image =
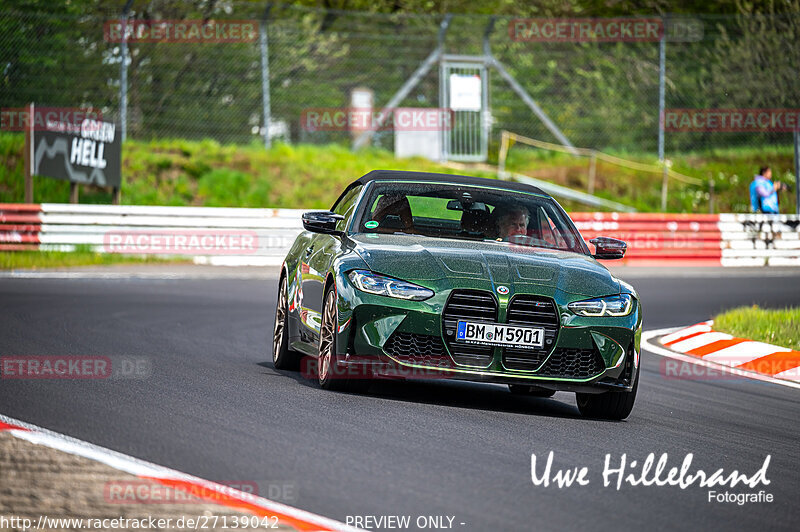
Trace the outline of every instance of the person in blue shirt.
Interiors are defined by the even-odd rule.
[[[784,183],[771,181],[772,172],[769,166],[762,166],[750,186],[751,211],[755,213],[760,212],[767,214],[779,214],[778,192],[782,190],[787,190],[788,188]]]

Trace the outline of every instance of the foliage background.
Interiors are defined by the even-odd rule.
[[[131,20],[168,19],[267,20],[272,119],[289,127],[288,141],[312,143],[349,142],[348,133],[309,132],[300,127],[301,112],[311,107],[346,107],[351,89],[362,86],[374,89],[376,106],[384,104],[435,47],[443,13],[455,13],[445,44],[447,53],[478,54],[491,16],[496,17],[490,36],[491,50],[577,146],[619,151],[656,152],[658,124],[658,42],[575,43],[516,42],[509,36],[508,23],[518,17],[626,17],[662,15],[672,20],[692,20],[702,28],[702,37],[691,42],[666,43],[666,108],[798,108],[800,56],[800,0],[746,2],[547,0],[535,3],[507,0],[451,1],[402,0],[298,2],[291,4],[214,0],[134,0],[130,13]],[[237,43],[131,43],[129,47],[128,132],[133,139],[176,137],[246,143],[259,136],[263,127],[260,47],[258,41]],[[31,101],[52,106],[94,106],[108,117],[119,118],[121,46],[104,40],[103,24],[121,18],[122,0],[71,0],[63,3],[46,0],[0,0],[0,101],[4,107],[22,106]],[[549,141],[555,140],[497,73],[489,74],[494,142],[500,128]],[[670,133],[666,136],[668,152],[740,145],[791,145],[791,133]],[[438,70],[434,68],[400,106],[437,107],[439,99]],[[376,145],[391,149],[393,137],[390,132],[377,134]]]
[[[386,102],[436,46],[438,27],[445,13],[455,14],[445,43],[448,53],[477,54],[491,17],[496,17],[490,37],[491,50],[577,146],[596,148],[651,164],[656,158],[658,122],[658,43],[533,43],[510,40],[507,23],[517,17],[626,17],[659,15],[701,22],[701,40],[666,43],[666,108],[800,108],[800,0],[710,1],[546,0],[534,3],[519,0],[353,0],[298,1],[294,3],[212,0],[133,0],[131,19],[254,19],[267,21],[272,121],[288,129],[281,139],[296,146],[279,145],[270,151],[258,150],[264,128],[259,42],[228,44],[131,43],[128,54],[128,139],[125,149],[124,201],[145,203],[298,206],[303,198],[317,206],[327,205],[332,190],[371,167],[441,168],[431,162],[392,160],[392,132],[377,133],[373,150],[354,156],[347,132],[309,132],[299,126],[302,110],[315,107],[344,107],[354,86],[374,89],[376,105]],[[103,25],[121,17],[123,0],[0,0],[0,106],[17,108],[33,100],[41,105],[98,108],[106,118],[119,119],[121,46],[103,39]],[[666,133],[667,156],[680,172],[716,182],[715,210],[747,211],[747,184],[760,164],[772,163],[777,178],[792,183],[791,133]],[[500,128],[548,141],[556,140],[498,75],[489,74],[492,121],[490,161],[495,160]],[[586,161],[514,147],[508,168],[577,188],[586,187]],[[598,194],[648,210],[658,210],[659,179],[599,166]],[[0,136],[4,162],[0,170],[0,201],[21,201],[21,161],[14,134]],[[706,212],[709,207],[708,187],[671,187],[669,210]],[[435,67],[400,106],[438,107],[439,72]],[[38,200],[66,201],[66,183],[37,179]],[[107,201],[103,191],[86,191],[81,201]]]

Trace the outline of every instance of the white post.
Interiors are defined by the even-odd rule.
[[[260,50],[262,69],[261,75],[262,87],[262,107],[264,134],[264,144],[266,149],[271,148],[271,141],[269,129],[271,119],[270,98],[269,67],[268,47],[267,26],[267,17],[260,23]]]
[[[665,97],[665,59],[666,37],[666,18],[662,18],[662,23],[663,33],[660,40],[659,51],[659,120],[658,143],[658,155],[659,161],[663,162],[665,157],[664,150],[665,133],[664,129]]]

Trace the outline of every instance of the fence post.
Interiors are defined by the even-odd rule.
[[[120,86],[120,125],[121,141],[125,142],[127,134],[127,59],[128,55],[127,38],[127,23],[130,10],[133,0],[127,0],[123,9],[122,28],[121,59]]]
[[[667,208],[668,188],[668,178],[669,180],[667,161],[664,161],[663,170],[662,186],[661,195],[661,208],[662,212],[666,212]]]
[[[29,118],[30,116],[29,124],[25,127],[24,160],[24,197],[25,203],[33,203],[33,177],[35,173],[34,147],[33,130],[35,121],[34,114],[34,103],[30,103],[28,107]]]
[[[597,161],[596,150],[592,150],[590,158],[590,162],[588,178],[588,193],[593,195],[595,190],[596,168]]]
[[[796,214],[800,216],[800,129],[796,129],[794,133],[794,156],[795,178],[796,209]]]
[[[70,182],[70,186],[69,201],[70,204],[77,204],[79,199],[79,184],[76,182]]]
[[[658,155],[659,161],[664,161],[664,123],[665,101],[665,59],[666,37],[666,23],[667,17],[662,17],[662,34],[659,46],[659,120],[658,143]]]
[[[268,5],[265,11],[264,17],[259,26],[260,53],[262,69],[261,70],[262,94],[262,107],[264,134],[264,145],[267,150],[271,147],[271,141],[269,129],[271,118],[271,108],[270,93],[269,70],[268,41],[267,28],[269,13],[272,5]]]
[[[498,179],[504,179],[506,161],[508,150],[510,146],[510,142],[509,135],[507,131],[503,130],[501,133],[501,143],[498,156]]]
[[[715,182],[712,176],[709,181],[709,214],[714,214],[714,202],[715,186]]]

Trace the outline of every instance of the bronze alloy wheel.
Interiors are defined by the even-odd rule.
[[[331,289],[327,293],[325,301],[321,323],[318,365],[318,373],[320,385],[326,388],[330,387],[335,380],[331,374],[333,370],[335,351],[335,330],[337,318],[336,299],[336,295],[335,290]]]
[[[300,354],[289,349],[288,344],[288,332],[287,328],[288,318],[287,306],[288,296],[287,281],[285,275],[281,280],[279,287],[277,301],[274,324],[273,337],[273,362],[276,369],[297,370],[300,364]]]
[[[337,358],[336,339],[338,322],[337,301],[336,290],[332,287],[326,292],[320,329],[319,353],[317,363],[319,384],[323,389],[330,390],[360,393],[367,391],[371,381],[364,375],[356,377],[348,375],[346,369],[340,368],[337,364]]]
[[[286,280],[284,276],[281,281],[278,296],[274,323],[273,346],[273,361],[277,362],[279,355],[285,332],[285,322],[287,313]]]

